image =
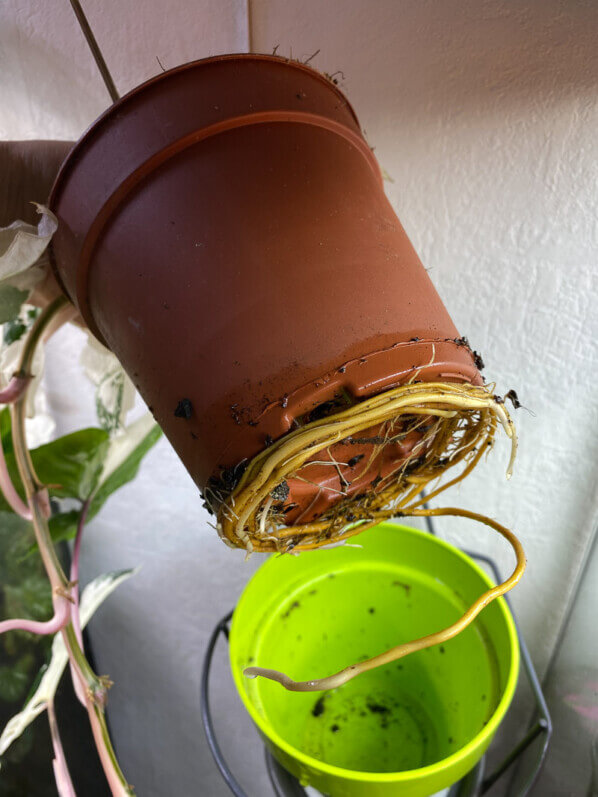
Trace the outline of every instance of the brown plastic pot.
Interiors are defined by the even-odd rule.
[[[118,356],[200,489],[214,476],[231,480],[235,467],[293,428],[295,418],[307,416],[343,391],[357,400],[411,380],[481,382],[472,354],[457,331],[385,195],[380,170],[346,98],[329,79],[305,65],[273,56],[227,55],[190,63],[158,76],[127,94],[94,123],[70,153],[53,187],[50,203],[60,222],[52,247],[56,275],[94,334]],[[290,498],[299,506],[290,523],[307,507],[317,515],[334,497],[313,504],[317,486],[297,483]],[[312,466],[311,481],[322,483],[331,478],[331,468]],[[368,451],[366,445],[351,450],[352,457]],[[374,474],[354,484],[360,490]],[[389,461],[402,452],[384,452]]]

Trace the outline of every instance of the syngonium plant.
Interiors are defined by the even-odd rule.
[[[115,357],[91,337],[81,355],[81,366],[96,385],[97,425],[50,440],[55,425],[46,411],[42,383],[44,339],[73,316],[62,299],[57,299],[43,311],[27,303],[32,290],[43,275],[43,253],[57,225],[52,213],[39,206],[40,221],[37,227],[19,221],[0,231],[0,617],[0,651],[0,717],[9,717],[16,706],[23,706],[6,724],[0,736],[0,765],[20,758],[16,741],[42,711],[47,714],[54,753],[53,770],[60,797],[76,795],[59,734],[54,702],[56,690],[68,662],[76,695],[87,711],[96,746],[113,795],[133,793],[120,770],[107,730],[104,712],[110,680],[95,674],[86,657],[81,631],[102,601],[134,571],[128,570],[100,575],[79,595],[79,560],[83,527],[96,515],[111,494],[136,476],[141,460],[162,434],[148,412],[129,424],[125,421],[134,401],[134,388]],[[59,548],[68,540],[74,540],[69,573],[65,572]]]
[[[288,59],[250,54],[223,56],[187,64],[149,81],[103,115],[69,154],[48,200],[61,224],[45,209],[38,230],[12,231],[14,252],[32,240],[42,249],[53,232],[53,264],[62,287],[96,336],[119,354],[203,494],[221,538],[233,548],[290,554],[345,543],[350,537],[388,517],[451,515],[483,522],[510,542],[518,561],[509,579],[482,594],[453,625],[351,665],[325,678],[297,681],[276,670],[254,666],[244,669],[246,677],[268,677],[297,692],[333,689],[364,672],[455,637],[493,600],[517,584],[525,568],[525,554],[515,534],[488,517],[454,507],[425,509],[426,498],[433,499],[468,475],[491,448],[501,426],[511,443],[510,476],[517,446],[516,432],[503,398],[481,376],[482,361],[456,329],[382,190],[382,175],[348,102],[329,78]],[[0,485],[13,512],[30,519],[50,587],[55,616],[49,622],[11,621],[0,627],[61,634],[71,666],[75,688],[87,711],[108,784],[115,796],[132,793],[111,747],[103,714],[108,683],[91,671],[80,640],[77,579],[81,532],[86,519],[96,512],[111,484],[114,446],[128,437],[121,429],[127,381],[118,365],[98,379],[100,427],[108,437],[96,441],[98,454],[72,494],[27,451],[24,420],[40,365],[41,340],[77,311],[65,298],[57,298],[36,318],[17,312],[34,276],[8,248],[6,262],[7,291],[1,299],[12,311],[12,337],[23,332],[1,401],[10,405],[12,471],[5,467]],[[70,577],[63,572],[53,545],[58,528],[76,536]],[[264,202],[225,205],[225,174],[244,178],[236,197],[247,197],[258,184]],[[55,751],[55,770],[61,794],[74,794],[48,701]],[[216,102],[172,104],[171,80],[192,96],[212,92]],[[267,300],[277,307],[264,324],[247,324],[255,307]],[[325,200],[336,212],[323,215],[312,194],[315,185],[326,185]],[[77,499],[78,509],[62,505],[54,517],[52,500]],[[240,214],[242,237],[229,235],[236,213]],[[257,95],[267,110],[246,114]],[[185,147],[185,181],[180,179],[180,147]],[[152,124],[157,116],[170,119],[168,131]],[[202,320],[196,335],[189,336],[190,318]],[[276,255],[264,260],[264,227],[269,231],[266,249]],[[148,438],[132,433],[135,451]],[[232,104],[218,104],[224,87]],[[290,90],[281,94],[283,72]],[[209,150],[190,150],[209,140]],[[149,225],[158,235],[139,235]],[[111,357],[96,346],[94,357]],[[240,242],[247,268],[238,260]],[[450,469],[458,474],[438,483]],[[239,157],[247,167],[238,173]]]

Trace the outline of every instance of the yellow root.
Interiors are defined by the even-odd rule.
[[[264,676],[293,691],[319,691],[339,687],[359,674],[401,658],[411,653],[450,640],[468,626],[488,603],[511,589],[522,577],[526,563],[521,543],[514,534],[493,520],[475,513],[457,509],[421,509],[421,505],[466,477],[492,446],[499,423],[511,441],[511,454],[507,470],[507,479],[511,474],[517,448],[517,439],[512,421],[502,401],[493,395],[493,386],[482,387],[469,384],[435,383],[410,383],[365,400],[335,414],[298,428],[269,447],[252,460],[234,489],[222,503],[218,513],[218,532],[230,547],[244,547],[247,551],[280,552],[308,550],[333,543],[341,543],[384,519],[399,516],[451,515],[477,520],[493,528],[509,541],[515,551],[517,562],[513,573],[504,583],[489,590],[479,597],[457,622],[447,628],[417,640],[399,645],[371,659],[352,665],[333,675],[320,679],[298,682],[277,671],[258,667],[247,668],[244,672],[248,677]],[[385,430],[383,444],[413,431],[422,430],[422,438],[397,468],[360,496],[347,496],[315,521],[286,527],[273,499],[273,491],[288,478],[310,481],[301,475],[301,469],[317,459],[318,452],[374,426]],[[456,476],[421,497],[421,491],[458,463],[463,466]],[[367,471],[379,450],[375,447],[361,475]],[[331,458],[330,464],[340,469],[340,464]]]
[[[499,423],[511,440],[511,455],[507,471],[510,476],[516,452],[517,442],[513,424],[503,403],[497,401],[489,388],[465,384],[439,383],[420,383],[404,385],[360,402],[340,412],[298,428],[270,446],[252,460],[235,488],[219,507],[217,524],[220,535],[232,547],[243,547],[249,551],[279,552],[308,550],[344,539],[385,518],[408,513],[407,504],[448,469],[460,463],[465,465],[459,475],[428,494],[430,499],[467,476],[492,444]],[[391,439],[396,429],[410,421],[416,430],[427,420],[431,421],[421,440],[393,475],[387,476],[364,495],[346,497],[316,521],[286,527],[272,502],[272,492],[289,477],[307,481],[300,472],[320,451],[376,425],[385,425],[387,438]],[[422,503],[422,499],[409,507],[414,508]]]
[[[449,515],[468,518],[481,522],[493,528],[509,541],[515,551],[517,562],[514,571],[507,580],[482,594],[454,624],[442,630],[413,641],[398,645],[383,653],[359,663],[353,664],[334,674],[320,679],[305,681],[295,681],[285,674],[275,670],[258,667],[249,667],[244,670],[244,675],[251,678],[261,676],[276,681],[290,691],[322,691],[337,688],[360,674],[397,660],[417,651],[446,642],[464,630],[491,601],[504,594],[517,584],[525,571],[526,561],[521,543],[513,533],[490,518],[465,510],[449,508],[424,510],[413,510],[409,514],[417,516],[432,515],[436,516]]]

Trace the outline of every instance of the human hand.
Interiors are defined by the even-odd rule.
[[[73,146],[73,142],[34,140],[0,142],[0,171],[3,189],[0,193],[0,227],[5,227],[18,219],[37,225],[39,218],[33,202],[43,203],[47,202],[52,185],[62,163]],[[28,301],[33,304],[43,307],[63,293],[48,265],[44,279],[36,285]]]

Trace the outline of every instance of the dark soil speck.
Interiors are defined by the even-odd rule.
[[[179,401],[175,410],[174,411],[174,416],[178,418],[190,419],[193,413],[193,409],[191,401],[188,398],[184,398]]]
[[[311,712],[312,716],[316,717],[321,716],[324,712],[325,708],[324,701],[324,696],[321,696],[316,702],[313,707]]]
[[[353,467],[358,464],[359,461],[364,458],[365,454],[360,454],[352,457],[348,460],[348,466],[352,468]]]
[[[485,368],[485,364],[482,357],[480,353],[476,351],[473,351],[474,364],[479,371],[483,370]]]
[[[370,702],[366,704],[370,712],[375,713],[384,714],[389,713],[390,709],[382,704],[373,702]]]
[[[282,502],[288,497],[290,490],[288,483],[283,479],[271,492],[271,496],[275,501]]]
[[[292,611],[300,607],[300,605],[299,601],[294,601],[287,610],[282,616],[283,620],[284,619],[288,618]]]

